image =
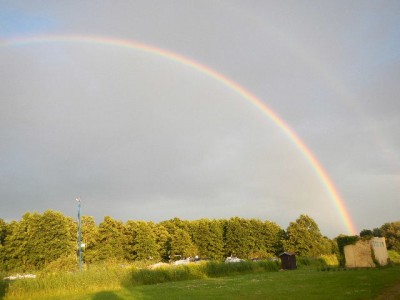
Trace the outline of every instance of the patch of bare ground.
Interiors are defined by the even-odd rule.
[[[375,300],[400,300],[400,282],[395,285],[391,287],[384,290],[382,294],[378,296]]]

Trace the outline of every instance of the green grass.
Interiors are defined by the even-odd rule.
[[[212,262],[189,265],[185,265],[174,267],[162,268],[154,270],[143,269],[132,271],[125,285],[134,285],[132,286],[154,284],[168,282],[209,278],[235,275],[239,274],[278,271],[279,267],[278,263],[269,261],[250,262],[245,261],[238,263],[228,263]]]
[[[111,290],[84,296],[78,299],[179,299],[286,299],[374,299],[386,288],[400,282],[400,267],[393,268],[373,269],[338,271],[322,272],[315,270],[302,269],[293,271],[270,272],[240,275],[231,277],[210,278],[206,279],[166,283],[148,286],[140,286],[117,290]]]
[[[43,275],[36,279],[29,279],[13,282],[8,286],[4,299],[112,299],[232,299],[363,299],[373,299],[385,289],[396,284],[400,284],[400,266],[389,267],[385,268],[348,270],[335,268],[320,270],[318,262],[303,261],[304,266],[300,266],[298,270],[275,272],[276,268],[269,262],[234,264],[215,263],[156,270],[134,270],[121,267],[107,268],[93,268],[81,273],[64,273],[57,275]]]

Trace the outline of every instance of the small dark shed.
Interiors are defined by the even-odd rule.
[[[282,269],[287,270],[297,269],[296,261],[296,257],[294,253],[290,252],[285,252],[281,254],[280,253],[281,265]]]

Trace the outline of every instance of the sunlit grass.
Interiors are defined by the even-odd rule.
[[[295,299],[372,299],[384,289],[396,283],[400,284],[400,266],[368,269],[356,269],[352,270],[330,267],[326,263],[323,269],[321,259],[299,259],[299,269],[291,271],[278,271],[278,263],[269,261],[232,263],[220,263],[212,262],[171,267],[166,267],[154,270],[118,264],[92,266],[82,272],[41,273],[36,279],[27,279],[10,282],[6,289],[5,299],[148,299]]]
[[[105,292],[87,295],[79,299],[161,299],[165,300],[172,299],[262,299],[278,300],[301,299],[327,299],[349,300],[358,299],[375,299],[385,289],[397,283],[400,284],[400,266],[385,268],[344,270],[346,269],[335,269],[328,272],[324,272],[308,268],[289,271],[253,273],[228,277],[209,278],[197,280],[173,282],[153,285],[139,286],[113,291],[108,291],[109,298],[100,298]]]
[[[210,262],[204,263],[176,266],[172,266],[151,270],[133,265],[109,264],[101,264],[89,267],[82,272],[44,272],[38,275],[36,279],[25,279],[9,282],[7,288],[6,299],[24,299],[28,295],[35,298],[40,299],[75,295],[79,295],[82,291],[91,292],[95,292],[103,290],[112,290],[142,285],[148,285],[166,282],[183,281],[212,277],[227,276],[237,274],[271,271],[277,271],[279,267],[276,262],[249,262],[231,263]]]

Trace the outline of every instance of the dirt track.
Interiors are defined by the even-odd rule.
[[[380,295],[374,300],[400,300],[400,283],[397,283],[397,284],[387,289],[383,292],[384,293]]]

